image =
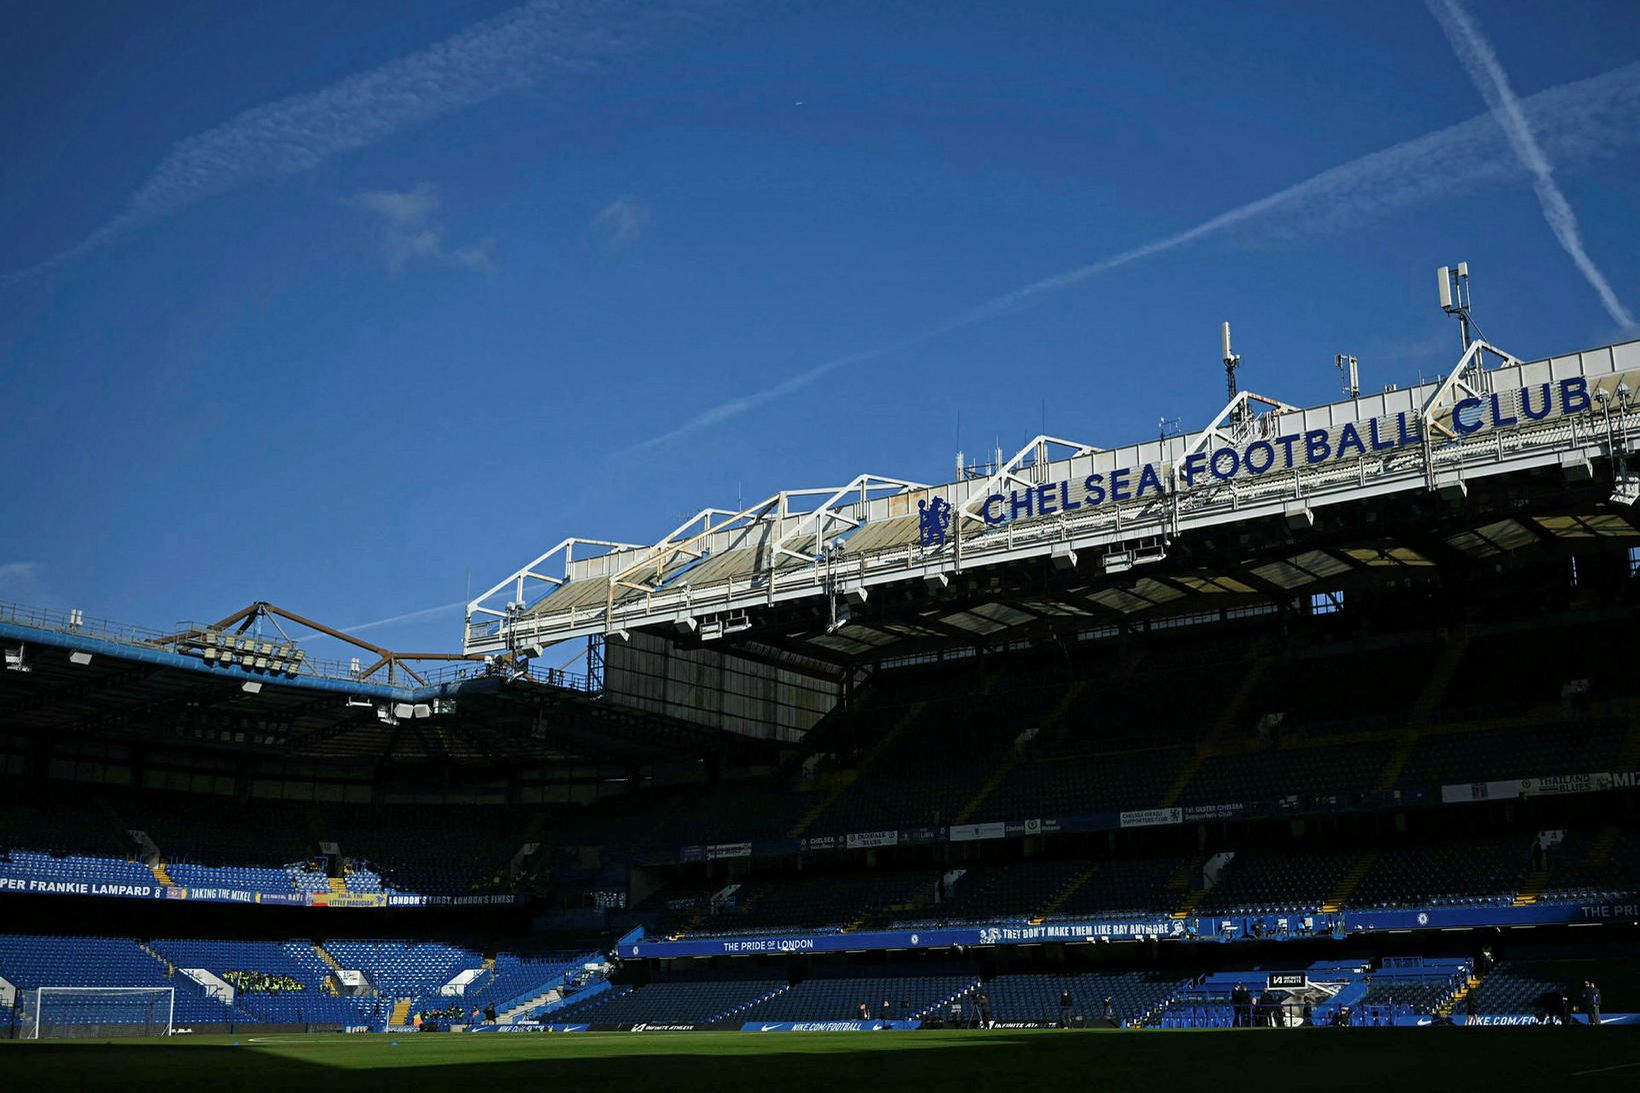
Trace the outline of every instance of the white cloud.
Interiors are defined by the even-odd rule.
[[[486,270],[493,269],[493,241],[488,239],[461,247],[449,247],[446,243],[444,226],[438,218],[441,202],[437,188],[430,183],[423,183],[408,191],[373,191],[360,194],[353,199],[354,204],[377,215],[380,233],[389,268],[396,273],[413,260],[426,259],[450,263],[464,268]]]
[[[403,130],[533,84],[552,73],[583,74],[605,58],[629,52],[643,44],[657,27],[690,12],[684,4],[589,3],[559,0],[535,0],[477,24],[423,50],[347,78],[318,91],[296,95],[248,109],[217,126],[178,142],[127,202],[125,210],[73,246],[32,267],[0,275],[0,282],[46,271],[139,228],[182,211],[199,202],[261,180],[303,172],[340,153],[362,148]]]
[[[632,196],[622,196],[611,202],[594,217],[591,225],[594,231],[600,234],[616,249],[624,249],[637,241],[649,224],[651,213],[649,206],[644,202]]]
[[[41,563],[30,561],[19,561],[0,564],[0,601],[9,601],[32,606],[48,605],[54,598],[47,589],[44,582],[45,567]]]
[[[1545,219],[1560,245],[1593,289],[1614,321],[1623,328],[1635,326],[1635,320],[1621,302],[1585,248],[1574,212],[1553,177],[1553,169],[1491,46],[1456,0],[1427,0],[1430,8],[1459,58],[1507,136],[1514,153],[1531,176]]]
[[[1508,137],[1490,113],[1356,159],[1174,233],[1017,288],[894,341],[822,362],[773,386],[712,406],[674,427],[628,447],[629,452],[645,450],[697,432],[797,390],[835,370],[919,345],[949,333],[1020,310],[1040,296],[1066,289],[1112,270],[1251,223],[1266,229],[1273,215],[1280,214],[1279,230],[1288,232],[1330,230],[1398,208],[1455,194],[1482,184],[1514,181],[1521,170],[1506,154]],[[1594,159],[1640,141],[1640,62],[1598,76],[1548,89],[1517,104],[1563,161]]]

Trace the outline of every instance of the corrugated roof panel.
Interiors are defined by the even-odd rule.
[[[1014,626],[1031,621],[1032,616],[1008,605],[1000,603],[988,603],[971,608],[973,613],[1008,626]]]
[[[1485,557],[1501,553],[1500,549],[1474,531],[1465,531],[1447,537],[1446,541],[1448,545],[1472,557]]]
[[[556,614],[575,609],[589,608],[607,602],[608,584],[605,580],[585,579],[578,581],[572,581],[560,586],[530,609],[526,615]]]
[[[944,623],[966,631],[982,634],[989,634],[1008,628],[984,617],[966,612],[958,612],[941,618]]]
[[[702,587],[748,576],[757,571],[760,552],[756,547],[743,547],[715,554],[702,560],[680,577],[689,581],[692,587]]]
[[[1250,572],[1262,579],[1285,589],[1293,589],[1317,581],[1316,576],[1285,561],[1278,561],[1251,568]]]
[[[841,628],[838,632],[851,639],[875,646],[893,644],[899,639],[895,636],[869,627],[858,624],[851,624]]]
[[[1114,587],[1104,589],[1091,595],[1088,599],[1124,613],[1132,613],[1153,607],[1155,604],[1128,591]]]
[[[1324,551],[1312,550],[1288,559],[1292,563],[1318,577],[1326,577],[1349,571],[1348,563]]]
[[[1134,590],[1136,594],[1154,603],[1162,603],[1183,598],[1187,594],[1177,588],[1154,579],[1146,577],[1139,580],[1136,584]]]
[[[1534,517],[1534,521],[1546,530],[1558,536],[1566,538],[1616,537],[1632,537],[1640,534],[1621,516],[1607,513],[1590,513],[1581,515]]]
[[[1194,592],[1204,594],[1224,593],[1237,594],[1255,594],[1256,590],[1235,578],[1228,575],[1188,574],[1169,577],[1172,582],[1183,586]]]
[[[818,635],[808,639],[808,643],[818,647],[852,655],[869,652],[874,648],[869,645],[843,637],[838,633],[828,635]]]
[[[1479,533],[1506,550],[1513,550],[1537,542],[1537,536],[1517,520],[1509,519],[1477,529]]]
[[[879,628],[906,637],[942,637],[944,632],[933,628],[904,623],[892,622],[878,623]]]
[[[904,546],[917,540],[920,523],[918,517],[914,515],[906,517],[897,517],[865,524],[845,540],[845,554],[852,553],[857,554],[871,552],[887,548]]]
[[[1068,602],[1040,599],[1020,600],[1021,606],[1037,614],[1052,616],[1085,616],[1091,614],[1087,610]]]

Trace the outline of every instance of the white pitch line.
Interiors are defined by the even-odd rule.
[[[1605,1067],[1573,1072],[1571,1076],[1584,1076],[1605,1073],[1613,1071],[1640,1067],[1640,1062],[1632,1062]]]

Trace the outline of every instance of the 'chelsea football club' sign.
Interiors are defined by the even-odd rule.
[[[1335,462],[1410,446],[1423,440],[1416,416],[1403,411],[1393,417],[1346,424],[1335,435],[1325,428],[1253,440],[1238,448],[1228,446],[1187,456],[1174,467],[1175,488],[1180,491],[1270,472]],[[1091,473],[1080,480],[1068,479],[987,496],[979,511],[988,526],[1002,525],[1015,520],[1066,513],[1111,503],[1164,497],[1170,492],[1161,469],[1156,463]],[[1497,394],[1460,399],[1453,407],[1452,428],[1463,439],[1487,427],[1502,427],[1543,420],[1555,412],[1564,415],[1588,411],[1592,406],[1587,377],[1577,376],[1524,388],[1509,396]],[[920,503],[922,546],[943,547],[950,520],[950,503],[940,499]]]

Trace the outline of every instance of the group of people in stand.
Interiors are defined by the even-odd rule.
[[[258,971],[233,970],[223,973],[222,978],[240,991],[274,993],[303,991],[307,986],[300,980],[287,974],[271,974]]]
[[[1598,985],[1591,980],[1585,980],[1581,986],[1578,1003],[1574,1005],[1569,992],[1550,991],[1539,996],[1535,1016],[1537,1024],[1556,1024],[1564,1026],[1575,1024],[1574,1013],[1580,1010],[1585,1016],[1587,1025],[1596,1026],[1601,1025],[1601,995]],[[1476,1014],[1472,993],[1466,1000],[1466,1014],[1472,1017]]]
[[[890,1000],[885,998],[874,1012],[870,1004],[866,1002],[860,1002],[857,1011],[858,1020],[895,1020],[894,1007]],[[903,1000],[900,1003],[900,1019],[908,1019],[911,1015],[911,1003]]]
[[[481,1010],[476,1005],[469,1012],[464,1005],[459,1003],[439,1008],[423,1010],[413,1015],[410,1024],[419,1031],[430,1027],[435,1028],[441,1024],[456,1024],[465,1022],[468,1026],[475,1026],[486,1022],[494,1024],[497,1019],[497,1012],[493,1002],[488,1004]]]
[[[1275,994],[1267,989],[1262,991],[1256,997],[1243,983],[1236,983],[1231,992],[1230,999],[1232,1010],[1232,1027],[1272,1027],[1278,1023],[1278,1015],[1282,1008]],[[1306,1024],[1309,1016],[1306,1012]]]

